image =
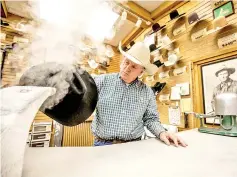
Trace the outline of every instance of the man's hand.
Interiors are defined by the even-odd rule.
[[[164,142],[165,144],[170,145],[170,143],[175,143],[173,144],[177,147],[180,145],[184,147],[188,146],[187,145],[181,138],[172,133],[166,132],[167,131],[160,133],[160,140]]]

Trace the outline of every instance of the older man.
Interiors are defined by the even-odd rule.
[[[119,143],[140,140],[144,132],[144,125],[157,137],[168,145],[172,142],[177,146],[180,144],[185,147],[187,144],[177,136],[166,131],[162,126],[159,120],[159,116],[157,110],[156,100],[152,89],[137,79],[141,74],[145,71],[152,75],[157,71],[157,67],[150,63],[150,53],[148,48],[142,43],[138,41],[127,53],[122,50],[120,45],[120,51],[124,57],[121,63],[119,73],[102,75],[94,78],[97,86],[99,97],[97,105],[95,118],[92,123],[92,130],[95,137],[95,146],[108,145],[115,143]]]
[[[226,66],[227,65],[224,65],[220,67],[215,74],[218,79],[220,80],[220,84],[217,85],[214,89],[213,94],[212,105],[213,111],[214,109],[214,102],[215,98],[218,94],[228,92],[237,93],[237,81],[234,80],[230,78],[230,75],[234,73],[235,72],[235,68],[231,68]]]

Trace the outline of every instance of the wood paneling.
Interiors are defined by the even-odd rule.
[[[93,144],[94,138],[91,132],[91,121],[87,121],[79,125],[71,127],[64,126],[63,142],[63,146],[92,146]]]
[[[237,45],[234,45],[220,49],[218,47],[217,42],[217,38],[237,31],[237,15],[236,13],[228,17],[227,16],[227,21],[230,26],[209,35],[204,37],[198,41],[192,42],[191,39],[190,33],[193,32],[194,24],[190,25],[188,23],[188,17],[191,13],[195,12],[201,17],[205,15],[202,19],[206,19],[209,24],[207,28],[212,29],[213,27],[212,23],[213,19],[213,14],[212,10],[211,1],[191,1],[183,5],[177,9],[180,14],[185,13],[184,17],[187,30],[184,32],[174,37],[172,33],[173,26],[179,24],[178,20],[169,21],[169,15],[167,15],[157,21],[161,25],[166,24],[166,32],[170,38],[176,40],[181,53],[182,57],[178,64],[172,67],[162,67],[160,71],[172,70],[173,69],[185,65],[189,67],[187,73],[180,76],[172,76],[168,79],[157,79],[157,81],[162,82],[166,82],[167,86],[162,91],[160,94],[170,93],[171,87],[176,84],[181,83],[185,81],[189,81],[191,85],[191,93],[188,97],[192,98],[192,103],[194,110],[198,112],[202,112],[202,109],[196,109],[198,104],[200,103],[200,99],[201,95],[200,90],[194,89],[194,85],[191,83],[195,83],[201,80],[197,76],[200,71],[197,67],[193,68],[193,62],[204,61],[215,56],[226,55],[230,54],[232,52],[237,51]],[[161,121],[162,123],[169,124],[168,115],[168,105],[158,102],[159,94],[157,98],[158,109],[160,113]],[[198,122],[191,115],[188,119],[188,124],[189,128],[193,128],[198,126]],[[152,29],[149,28],[134,41],[143,41],[145,34]],[[234,3],[235,12],[237,12],[237,1],[233,1]],[[174,104],[173,101],[169,103]],[[196,84],[197,87],[201,87],[199,86]]]

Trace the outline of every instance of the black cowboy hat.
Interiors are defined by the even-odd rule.
[[[165,64],[160,62],[162,61],[158,60],[153,63],[154,64],[158,67],[160,67]]]
[[[4,26],[9,26],[9,23],[5,22],[1,20],[1,25]]]
[[[166,83],[163,83],[157,82],[152,88],[153,91],[155,95],[156,95],[161,92],[161,90],[165,87]]]
[[[54,62],[47,63],[41,64],[32,67],[25,72],[20,79],[19,86],[32,86],[51,87],[55,87],[57,90],[55,94],[47,99],[43,104],[40,110],[53,119],[58,122],[66,126],[74,126],[79,124],[83,122],[88,118],[89,118],[94,111],[98,100],[98,94],[96,85],[93,79],[87,72],[82,69],[73,66],[73,69],[69,69],[68,66]],[[56,104],[54,100],[59,99],[57,96],[64,92],[65,88],[61,85],[62,81],[63,81],[69,85],[67,93],[61,98]],[[54,103],[54,104],[51,108],[47,107],[47,103]],[[59,79],[59,83],[55,83]],[[63,76],[66,79],[62,80]],[[51,82],[54,81],[54,83]]]
[[[151,44],[149,47],[150,52],[152,52],[158,49],[155,44]]]
[[[110,64],[109,66],[107,61],[103,61],[102,63],[99,63],[101,67],[106,68],[110,66]]]
[[[165,27],[166,25],[161,26],[157,23],[156,23],[152,25],[152,31],[150,35],[156,32],[157,32]]]
[[[128,51],[130,49],[125,46],[123,46],[122,49],[124,51]]]
[[[179,14],[177,10],[173,10],[169,15],[170,17],[170,21],[169,22],[184,15],[186,13],[180,14]]]
[[[136,42],[132,41],[130,43],[130,47],[132,47],[135,43]]]

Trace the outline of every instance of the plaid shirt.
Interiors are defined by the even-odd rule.
[[[110,140],[114,139],[129,140],[135,139],[142,136],[144,132],[144,126],[146,126],[152,133],[158,137],[161,132],[165,131],[161,124],[159,120],[159,116],[157,110],[156,100],[153,92],[150,87],[149,87],[137,79],[130,84],[126,84],[120,77],[118,73],[113,74],[107,74],[94,77],[97,87],[99,95],[99,99],[97,104],[95,117],[92,123],[92,131],[95,136],[103,139]]]

